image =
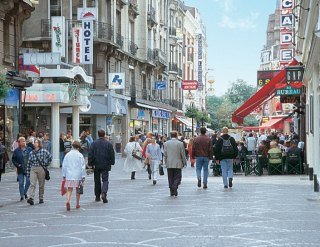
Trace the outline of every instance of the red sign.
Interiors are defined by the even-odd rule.
[[[182,83],[182,89],[185,90],[197,90],[198,88],[198,81],[194,80],[183,80]]]

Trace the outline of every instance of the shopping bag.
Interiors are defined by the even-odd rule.
[[[65,193],[66,195],[67,189],[65,187],[66,180],[62,180],[61,185],[61,195],[62,197]]]

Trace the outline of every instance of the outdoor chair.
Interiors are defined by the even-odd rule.
[[[259,159],[258,155],[254,154],[256,155],[248,155],[246,156],[245,169],[245,176],[253,174],[258,175],[262,175],[261,167],[260,166]]]
[[[287,153],[286,164],[286,168],[287,174],[301,174],[301,169],[302,171],[301,164],[301,159],[300,155],[293,153],[289,153],[288,155]]]
[[[284,173],[284,165],[282,161],[282,153],[268,153],[268,175],[283,175]],[[275,162],[275,160],[278,160],[278,162]]]

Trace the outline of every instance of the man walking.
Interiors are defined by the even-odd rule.
[[[198,182],[198,186],[200,189],[201,185],[201,172],[203,168],[203,189],[207,189],[208,169],[209,160],[212,160],[213,156],[213,148],[211,139],[207,136],[206,135],[206,128],[202,127],[200,130],[201,135],[196,138],[195,138],[193,146],[193,151],[192,149],[193,154],[192,156],[196,158],[196,170]]]
[[[168,180],[170,191],[170,195],[173,196],[177,196],[178,194],[178,187],[181,182],[182,176],[182,168],[186,166],[187,164],[184,145],[182,142],[177,139],[178,135],[177,132],[171,132],[171,139],[168,141],[164,143],[164,153],[163,153],[166,166],[167,166]]]
[[[230,188],[233,186],[233,159],[237,158],[238,150],[237,145],[234,138],[229,135],[228,133],[228,129],[227,127],[223,127],[222,131],[222,135],[218,140],[216,144],[215,152],[216,162],[221,165],[224,188],[228,188],[228,184]]]
[[[111,165],[115,165],[115,155],[113,147],[111,143],[105,139],[105,130],[101,129],[98,132],[98,139],[91,144],[88,156],[89,165],[93,167],[94,169],[95,193],[96,198],[95,201],[100,201],[102,199],[104,204],[108,202],[107,197],[109,179],[109,172],[111,169]],[[102,180],[102,187],[101,184],[101,178]],[[101,195],[101,199],[100,198]]]

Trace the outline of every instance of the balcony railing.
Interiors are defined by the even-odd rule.
[[[183,76],[183,70],[179,68],[178,71],[178,76],[181,77]]]
[[[155,49],[154,51],[155,57],[155,61],[160,63],[166,66],[167,66],[167,60],[166,62],[167,56],[166,58],[166,53],[159,49]]]
[[[119,45],[120,48],[123,49],[124,39],[124,38],[121,34],[117,33],[116,36],[116,44]]]
[[[176,28],[172,27],[170,27],[169,30],[169,35],[174,36],[176,36],[177,35]]]
[[[146,89],[142,89],[142,99],[147,100],[149,100],[150,91]]]
[[[170,103],[170,105],[180,110],[182,110],[182,102],[181,102],[177,100],[171,100]]]
[[[169,63],[169,71],[178,73],[178,67],[177,63]]]
[[[135,56],[137,53],[138,47],[134,42],[130,41],[129,42],[129,50],[130,54],[131,54]]]
[[[94,37],[98,38],[102,40],[109,41],[113,41],[114,39],[114,29],[112,25],[106,23],[100,22],[94,22]]]

